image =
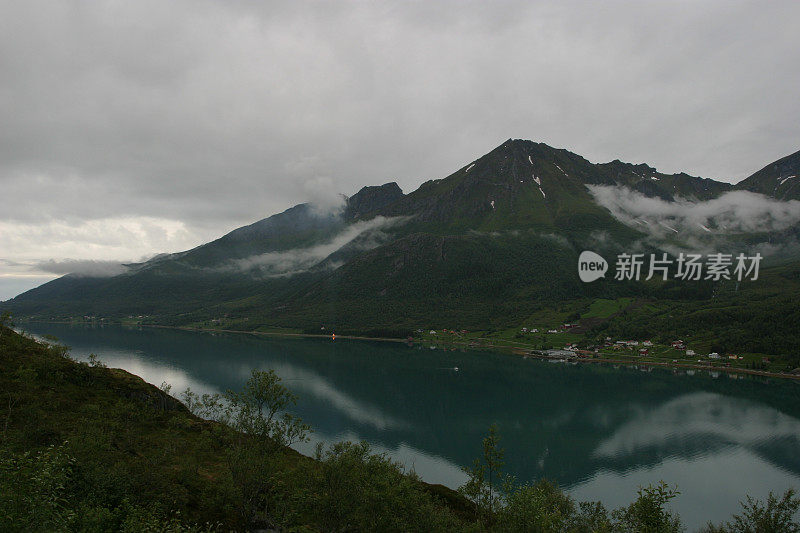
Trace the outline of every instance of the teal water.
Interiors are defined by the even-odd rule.
[[[682,492],[672,505],[692,531],[709,520],[721,521],[740,509],[738,503],[748,494],[758,497],[800,485],[800,383],[788,380],[744,379],[698,372],[692,375],[659,368],[650,371],[596,364],[558,364],[509,355],[472,351],[447,351],[398,343],[342,340],[273,338],[241,334],[220,334],[114,327],[81,327],[53,324],[26,324],[22,329],[36,335],[53,335],[71,347],[74,358],[85,359],[93,352],[109,366],[123,368],[156,385],[171,383],[174,396],[188,387],[200,393],[239,389],[254,369],[274,369],[300,398],[294,411],[315,429],[312,441],[299,449],[309,455],[317,441],[364,440],[413,469],[427,481],[457,487],[466,478],[459,468],[472,464],[490,424],[497,422],[506,454],[506,470],[522,481],[546,477],[556,481],[578,499],[602,500],[609,509],[633,501],[638,486],[664,480]]]

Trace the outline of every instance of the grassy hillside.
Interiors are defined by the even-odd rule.
[[[693,301],[670,296],[670,287],[665,287],[642,305],[617,315],[593,331],[600,336],[610,335],[616,338],[659,339],[690,339],[703,351],[756,353],[780,356],[788,370],[800,367],[800,308],[797,304],[797,296],[800,292],[800,263],[793,263],[765,269],[756,282],[724,281],[714,284],[708,297]]]
[[[317,462],[283,446],[251,447],[248,438],[224,425],[199,418],[179,401],[126,371],[71,361],[64,346],[41,344],[0,325],[0,385],[2,408],[0,423],[0,531],[225,531],[279,525],[298,531],[336,530],[349,523],[354,530],[369,531],[371,506],[386,509],[381,519],[396,524],[392,529],[412,531],[470,529],[456,513],[470,515],[466,502],[444,487],[425,485],[402,473],[393,462],[370,455],[364,447],[346,446],[325,452]],[[242,469],[262,476],[243,479]],[[335,465],[349,461],[350,470],[338,470]],[[241,513],[247,502],[249,513]]]

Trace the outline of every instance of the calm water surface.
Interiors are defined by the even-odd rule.
[[[241,387],[253,369],[274,369],[300,398],[294,411],[314,428],[313,441],[297,448],[310,455],[317,441],[364,440],[413,469],[427,481],[457,487],[466,479],[460,468],[471,464],[491,423],[497,422],[506,452],[506,470],[522,481],[545,477],[555,480],[579,500],[602,500],[608,509],[633,501],[637,487],[663,480],[679,487],[681,494],[672,505],[692,531],[707,521],[727,520],[747,494],[759,497],[800,485],[800,383],[788,380],[742,379],[700,372],[690,375],[659,369],[647,372],[621,366],[557,364],[507,355],[473,351],[445,351],[394,343],[340,340],[271,338],[239,334],[220,334],[114,327],[91,328],[52,324],[28,324],[21,328],[35,335],[53,335],[72,348],[74,357],[84,360],[93,352],[109,366],[123,368],[154,384],[169,383],[175,395],[189,387],[196,392],[220,392]]]

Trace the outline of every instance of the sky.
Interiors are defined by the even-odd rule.
[[[576,152],[593,162],[620,160],[733,182],[800,148],[800,31],[800,1],[565,1],[273,2],[217,1],[0,1],[0,301],[73,269],[107,269],[119,261],[138,261],[158,253],[188,249],[301,202],[355,194],[362,186],[395,181],[408,193],[428,179],[443,177],[511,138],[529,139]]]

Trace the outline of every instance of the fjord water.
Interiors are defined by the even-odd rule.
[[[681,490],[672,507],[692,530],[707,522],[728,519],[748,493],[759,498],[800,484],[800,383],[790,380],[742,379],[699,372],[691,375],[660,369],[650,371],[596,364],[556,364],[510,355],[473,351],[451,351],[387,342],[267,337],[243,334],[213,334],[162,329],[28,324],[21,328],[37,336],[52,335],[72,348],[73,357],[84,360],[93,352],[109,366],[123,368],[156,385],[167,382],[176,396],[188,387],[199,393],[240,389],[253,369],[274,369],[300,398],[294,411],[314,428],[313,441],[298,448],[309,455],[317,441],[364,440],[413,469],[426,481],[456,487],[466,479],[460,468],[471,464],[491,423],[497,423],[506,453],[506,470],[522,482],[544,477],[555,480],[578,500],[602,500],[608,509],[633,501],[637,487],[663,480]]]

